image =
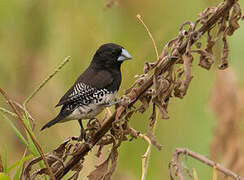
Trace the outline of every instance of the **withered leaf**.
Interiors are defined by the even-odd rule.
[[[193,56],[191,54],[189,50],[188,53],[185,54],[184,64],[184,68],[185,76],[182,86],[183,84],[183,87],[181,91],[182,91],[182,96],[185,96],[187,92],[189,85],[193,77],[191,73],[191,65],[193,60]]]
[[[161,145],[156,141],[155,136],[152,132],[149,132],[148,134],[148,138],[149,138],[152,144],[153,145],[159,150],[163,149],[162,148],[162,145]]]
[[[163,119],[169,119],[169,117],[167,111],[160,101],[156,98],[154,99],[153,100],[153,101],[159,110],[161,116],[159,116]]]
[[[102,150],[104,146],[105,145],[99,145],[99,147],[97,151],[96,156],[97,157],[99,158],[102,152]]]
[[[189,27],[190,28],[186,31],[184,33],[185,36],[189,34],[189,31],[190,33],[193,29],[194,25],[194,23],[190,21],[188,21],[184,22],[182,25],[181,23],[180,30],[181,32],[185,26],[188,25]],[[185,33],[186,33],[186,34],[185,35]]]
[[[168,55],[169,49],[170,48],[174,45],[172,44],[175,44],[177,42],[178,38],[173,38],[175,39],[170,40],[170,42],[166,44],[162,52],[159,57],[159,61],[162,61],[164,57],[166,57]]]
[[[208,7],[210,8],[206,8],[204,11],[200,13],[199,17],[201,24],[202,24],[206,23],[209,17],[210,16],[218,9],[215,7]]]
[[[227,68],[228,66],[228,62],[229,48],[228,43],[226,39],[226,36],[223,37],[223,42],[224,44],[223,49],[221,55],[221,64],[217,67],[222,70],[223,70]]]
[[[233,7],[232,10],[229,21],[229,25],[227,29],[227,35],[231,36],[234,32],[234,31],[240,27],[239,23],[237,22],[240,20],[241,16],[241,10],[240,6],[238,2],[236,2]]]
[[[104,180],[110,180],[112,175],[114,172],[116,168],[117,164],[118,154],[117,147],[113,147],[113,149],[111,151],[110,158],[111,162],[111,166],[109,170],[104,177]]]
[[[149,124],[148,131],[147,135],[150,140],[152,144],[153,145],[159,150],[161,150],[162,146],[155,140],[155,137],[153,131],[156,120],[156,106],[154,102],[153,106],[153,110],[152,114],[150,118],[150,122]]]
[[[148,73],[150,71],[155,67],[156,63],[154,63],[146,62],[144,66],[144,73]]]
[[[93,171],[87,176],[89,180],[110,180],[112,175],[116,168],[118,156],[117,147],[114,143],[110,154],[106,160],[102,163],[99,165],[95,167],[97,168]],[[108,169],[110,160],[111,162],[110,169]]]
[[[108,169],[109,162],[110,156],[104,161],[104,162],[97,166],[96,165],[96,169],[93,171],[87,176],[89,180],[103,180],[106,173]]]
[[[191,52],[198,52],[196,53],[200,54],[200,60],[198,65],[208,70],[210,69],[213,63],[213,55],[205,50],[200,49],[198,50],[194,50]]]

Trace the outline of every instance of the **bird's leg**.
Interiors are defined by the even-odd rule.
[[[82,141],[84,139],[86,142],[86,135],[85,130],[83,126],[82,121],[80,118],[78,121],[81,128],[80,133],[79,139],[77,140]]]

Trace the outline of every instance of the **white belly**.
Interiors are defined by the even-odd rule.
[[[87,105],[80,106],[77,108],[68,116],[63,120],[60,122],[65,122],[71,120],[85,119],[89,119],[93,118],[101,112],[102,112],[107,105],[112,103],[115,99],[115,93],[107,94],[100,98],[99,101],[95,102],[95,100],[91,103]]]
[[[68,120],[86,119],[90,119],[94,117],[102,111],[105,107],[101,105],[99,105],[91,104],[91,105],[84,107],[81,106],[73,111],[67,118],[64,118]]]

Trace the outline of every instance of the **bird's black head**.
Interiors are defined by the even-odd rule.
[[[102,68],[119,68],[123,61],[127,60],[132,58],[128,51],[123,48],[122,46],[112,43],[106,43],[108,44],[104,44],[101,46],[99,48],[96,52],[91,63]]]

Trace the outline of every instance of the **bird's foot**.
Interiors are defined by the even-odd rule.
[[[82,141],[84,138],[85,143],[87,140],[86,132],[83,126],[82,121],[80,118],[78,121],[80,125],[81,129],[80,131],[80,135],[78,139],[78,141]]]
[[[80,141],[84,140],[86,143],[88,140],[88,139],[86,135],[85,129],[81,129],[80,136],[78,137],[78,141]]]

